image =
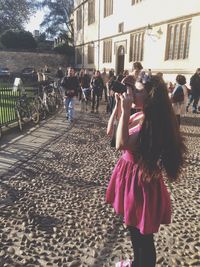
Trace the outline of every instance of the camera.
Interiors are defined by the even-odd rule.
[[[113,81],[112,86],[112,90],[117,93],[122,94],[127,91],[126,85],[125,85],[118,81]]]

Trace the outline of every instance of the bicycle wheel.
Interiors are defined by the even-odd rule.
[[[48,110],[49,114],[54,114],[56,111],[56,98],[54,96],[50,95],[47,97],[47,102]]]
[[[35,124],[39,123],[40,115],[38,110],[34,104],[32,104],[30,108],[30,113],[31,119]]]
[[[57,94],[56,101],[56,108],[57,110],[61,110],[63,107],[63,100],[62,96],[58,95]]]
[[[41,120],[47,119],[46,118],[47,114],[45,104],[43,104],[41,99],[37,98],[36,98],[34,102],[35,107],[36,107],[39,112],[39,116]]]
[[[22,121],[22,119],[19,111],[17,108],[16,113],[16,117],[18,124],[19,130],[22,131],[23,130]]]
[[[40,114],[40,118],[43,120],[45,120],[47,117],[47,113],[46,108],[43,104]]]

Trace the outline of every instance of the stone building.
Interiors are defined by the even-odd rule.
[[[145,69],[152,69],[153,72],[163,72],[165,79],[172,80],[177,73],[181,73],[189,77],[200,65],[200,55],[199,51],[200,43],[199,33],[200,25],[200,4],[199,0],[124,0],[74,0],[74,33],[76,54],[75,59],[75,63],[77,68],[101,69],[105,67],[107,69],[114,68],[117,74],[122,69],[131,70],[133,61],[141,61]]]

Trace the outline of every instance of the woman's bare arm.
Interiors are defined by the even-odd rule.
[[[121,107],[120,106],[120,102],[118,94],[115,94],[115,97],[116,103],[112,113],[109,119],[107,127],[107,135],[111,136],[113,135],[114,123],[117,118],[118,120],[121,112],[120,111]]]
[[[133,97],[132,90],[129,86],[127,89],[127,93],[124,93],[121,97],[120,95],[121,103],[121,114],[117,130],[116,139],[116,149],[121,150],[129,149],[130,150],[134,150],[135,145],[138,137],[138,133],[137,132],[132,134],[133,135],[129,135],[129,131],[130,125],[129,126],[130,116],[130,112],[133,101]],[[143,115],[139,115],[135,122],[134,121],[134,116],[131,117],[132,124],[134,122],[135,126],[143,119]]]

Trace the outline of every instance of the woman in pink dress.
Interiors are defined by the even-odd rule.
[[[113,171],[106,193],[106,202],[113,206],[117,214],[123,215],[125,224],[127,225],[130,232],[134,255],[133,267],[154,267],[156,263],[156,252],[154,244],[153,236],[159,229],[160,224],[169,224],[171,220],[171,212],[170,197],[163,180],[162,173],[164,171],[167,178],[171,181],[177,180],[183,164],[183,156],[186,149],[180,134],[179,129],[168,95],[166,85],[159,80],[159,78],[154,76],[151,81],[146,83],[145,88],[147,93],[142,112],[134,114],[130,120],[130,111],[133,99],[132,89],[127,86],[127,92],[117,97],[118,101],[116,106],[121,107],[121,114],[116,135],[116,148],[122,150],[123,154],[117,163]],[[118,112],[116,108],[113,112]]]

